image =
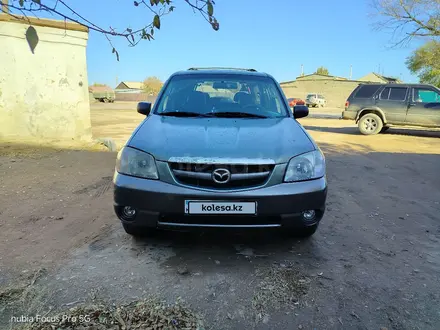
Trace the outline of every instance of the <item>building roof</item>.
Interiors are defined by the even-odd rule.
[[[343,77],[341,77],[329,75],[320,74],[316,73],[314,73],[310,74],[301,76],[299,76],[295,79],[301,79],[313,76],[317,76],[331,79],[340,80],[347,80],[347,78]]]
[[[88,32],[90,30],[86,26],[73,22],[67,22],[63,20],[57,20],[33,17],[27,16],[3,14],[0,10],[0,21],[24,24],[29,25],[47,27],[60,29],[64,30],[68,30],[84,32]]]
[[[318,77],[320,77],[317,79],[324,80],[349,81],[347,78],[343,77],[329,75],[325,75],[314,73],[306,75],[296,77],[296,80],[286,81],[280,83],[280,85],[284,85],[287,84],[292,83],[299,80],[313,80],[313,76]]]
[[[91,85],[90,87],[89,85],[89,92],[104,92],[108,91],[112,92],[113,90],[112,88],[106,85],[104,86],[95,86]]]
[[[370,78],[369,77],[373,76],[377,78],[385,83],[400,83],[401,81],[400,79],[393,77],[386,76],[373,72],[372,72],[359,79],[361,81],[369,81]]]
[[[142,82],[138,82],[122,81],[122,82],[118,84],[118,86],[114,89],[142,89],[143,84]]]

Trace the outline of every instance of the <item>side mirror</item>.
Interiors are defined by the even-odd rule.
[[[137,106],[137,112],[146,116],[148,116],[151,110],[151,103],[147,102],[139,102]]]
[[[295,119],[302,118],[308,116],[309,112],[309,110],[307,106],[303,105],[297,105],[293,107],[293,111],[294,117]]]

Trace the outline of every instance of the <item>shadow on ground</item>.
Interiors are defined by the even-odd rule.
[[[435,137],[440,138],[440,130],[420,129],[414,129],[396,128],[392,127],[385,132],[379,134],[384,135],[403,135],[419,137]],[[318,126],[302,125],[305,129],[313,131],[334,133],[352,135],[362,135],[357,127],[332,127]]]

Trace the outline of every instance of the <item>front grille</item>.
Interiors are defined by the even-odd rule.
[[[182,184],[196,187],[223,190],[232,189],[248,188],[255,187],[265,184],[273,170],[274,166],[273,164],[250,165],[236,164],[207,164],[185,163],[170,162],[169,165],[172,172],[176,180]],[[213,171],[217,169],[227,169],[230,173],[230,180],[226,183],[218,183],[213,180]]]

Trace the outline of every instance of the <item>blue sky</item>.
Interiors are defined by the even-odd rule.
[[[294,80],[300,73],[302,64],[306,75],[322,65],[327,67],[332,75],[348,77],[352,65],[354,79],[380,69],[386,75],[401,76],[405,81],[416,82],[417,78],[411,75],[405,65],[405,59],[419,43],[415,42],[404,48],[390,49],[390,32],[375,30],[373,26],[371,0],[332,0],[281,0],[273,1],[253,0],[216,0],[215,14],[220,23],[220,30],[216,32],[199,14],[195,14],[182,0],[175,0],[176,11],[162,19],[161,30],[155,34],[156,41],[144,41],[135,47],[129,47],[126,40],[114,38],[114,44],[120,55],[120,62],[116,61],[107,40],[102,35],[91,31],[87,51],[89,82],[107,83],[115,88],[116,81],[140,81],[149,76],[157,76],[164,81],[173,72],[195,66],[251,67],[271,74],[279,81]],[[132,1],[122,0],[93,0],[95,10],[90,7],[91,0],[77,0],[71,5],[92,21],[104,26],[124,28],[129,25],[134,28],[152,20],[151,12],[132,5]]]

